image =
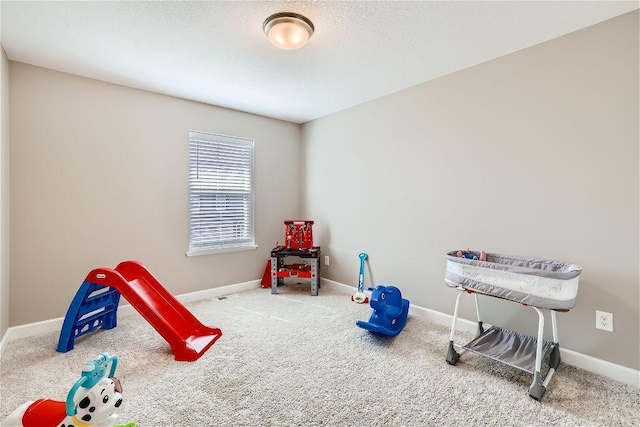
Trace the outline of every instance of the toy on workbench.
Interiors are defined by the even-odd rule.
[[[313,240],[312,227],[315,221],[311,220],[284,220],[285,230],[285,247],[290,250],[311,249],[313,248]]]

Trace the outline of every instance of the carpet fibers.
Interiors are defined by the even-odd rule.
[[[317,297],[310,296],[308,284],[279,286],[279,295],[271,295],[269,290],[257,289],[215,299],[186,303],[187,308],[203,323],[223,329],[223,336],[196,362],[176,362],[163,338],[138,314],[121,317],[115,329],[95,332],[76,341],[74,350],[64,354],[55,352],[58,333],[48,333],[10,342],[1,360],[0,371],[0,420],[24,402],[42,397],[63,400],[79,376],[84,363],[103,351],[117,355],[119,362],[116,374],[123,386],[123,405],[118,411],[120,423],[135,422],[141,427],[162,426],[363,426],[581,425],[638,425],[640,390],[561,363],[541,403],[527,396],[532,375],[470,353],[465,353],[455,367],[444,362],[450,329],[411,315],[405,328],[396,338],[378,336],[356,327],[355,320],[367,320],[371,312],[369,306],[352,303],[349,296],[336,290],[321,288]]]

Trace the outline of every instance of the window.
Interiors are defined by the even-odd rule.
[[[254,194],[253,183],[254,141],[249,139],[196,132],[191,131],[189,135],[189,249],[186,255],[194,255],[256,248],[254,234]]]

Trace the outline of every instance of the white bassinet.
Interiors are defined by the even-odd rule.
[[[461,354],[468,350],[523,370],[534,375],[534,379],[529,391],[530,396],[537,400],[541,399],[547,386],[560,362],[560,358],[556,319],[556,311],[567,311],[575,306],[581,266],[564,262],[491,253],[486,253],[486,260],[480,260],[482,253],[474,251],[461,251],[474,259],[456,256],[459,251],[447,252],[446,284],[462,291],[456,300],[448,353],[446,360],[452,365],[456,364]],[[531,307],[538,313],[538,338],[504,329],[494,325],[485,331],[480,315],[478,295],[484,295],[504,299]],[[474,293],[478,322],[478,334],[472,341],[464,345],[455,344],[454,339],[460,297],[465,293]],[[553,336],[553,342],[543,340],[544,316],[540,309],[549,309],[551,313]],[[541,363],[547,358],[550,368],[544,380],[541,377]],[[462,349],[459,353],[456,348]]]

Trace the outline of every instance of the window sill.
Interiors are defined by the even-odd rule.
[[[206,255],[210,255],[224,253],[244,251],[253,250],[257,249],[259,247],[256,245],[249,245],[245,246],[233,246],[213,249],[209,249],[189,251],[186,252],[186,256],[188,257]]]

